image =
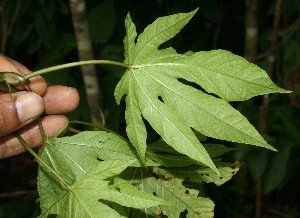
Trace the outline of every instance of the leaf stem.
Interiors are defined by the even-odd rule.
[[[69,127],[69,131],[77,134],[78,133],[83,132],[79,130],[71,127]]]
[[[58,180],[62,182],[65,186],[65,187],[70,188],[70,185],[56,172],[45,162],[36,154],[28,144],[22,137],[20,134],[16,134],[16,136],[21,143],[30,154],[34,156],[36,160],[39,164],[41,167],[41,165],[48,169],[54,176],[58,178]]]
[[[89,60],[87,61],[83,61],[73,62],[65,64],[55,66],[46,68],[32,72],[23,76],[25,77],[23,78],[27,79],[40,75],[50,72],[59,70],[67,68],[79,66],[93,64],[103,64],[114,65],[127,68],[130,68],[130,65],[123,63],[115,61],[107,60]]]
[[[42,139],[43,144],[45,144],[45,143],[47,139],[46,135],[45,134],[43,126],[40,117],[38,123],[38,124],[40,132]]]

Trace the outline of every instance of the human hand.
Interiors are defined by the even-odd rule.
[[[41,118],[46,137],[54,135],[68,119],[64,116],[59,114],[69,112],[75,109],[79,102],[79,95],[76,89],[68,87],[56,85],[49,85],[42,77],[38,76],[30,79],[30,87],[31,91],[22,91],[15,93],[0,92],[0,158],[4,158],[19,154],[25,151],[25,149],[17,138],[13,132],[18,130],[18,132],[30,146],[37,147],[42,145],[42,139],[38,125],[37,118],[44,114]],[[31,72],[23,65],[5,56],[0,54],[0,72],[14,72],[23,75]]]

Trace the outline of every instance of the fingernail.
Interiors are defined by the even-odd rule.
[[[17,111],[18,116],[20,121],[23,122],[24,122],[37,117],[43,112],[44,108],[44,104],[42,99],[41,96],[38,95],[32,92],[27,92],[17,97],[15,104]]]

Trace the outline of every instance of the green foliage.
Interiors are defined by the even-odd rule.
[[[136,29],[141,29],[148,17],[142,15],[147,4],[137,7],[138,2],[134,2],[132,9],[126,4],[117,4],[104,0],[89,11],[89,22],[94,43],[101,59],[110,59],[119,61],[122,49],[118,42],[120,34],[116,13],[121,18],[123,10],[135,12],[133,17],[138,17],[137,28],[128,14],[125,22],[126,36],[124,40],[125,62],[129,66],[123,77],[119,67],[111,66],[102,67],[110,73],[101,77],[106,103],[105,108],[114,129],[121,129],[119,117],[123,104],[115,112],[114,96],[121,104],[121,99],[126,96],[126,129],[130,142],[115,134],[102,131],[84,132],[70,137],[56,138],[49,138],[40,152],[38,183],[42,216],[53,214],[65,217],[98,217],[100,213],[106,217],[210,217],[223,205],[212,198],[219,207],[214,208],[214,203],[206,196],[213,197],[208,190],[203,191],[202,183],[210,183],[222,185],[233,177],[240,168],[239,162],[225,162],[222,155],[235,149],[225,147],[224,145],[208,143],[214,140],[199,137],[199,133],[211,138],[234,142],[256,145],[274,150],[257,132],[244,116],[227,103],[233,101],[243,101],[258,95],[277,92],[286,93],[271,81],[263,70],[242,58],[224,50],[179,54],[172,48],[165,48],[171,45],[182,50],[190,49],[203,50],[219,47],[234,51],[240,51],[243,46],[235,39],[240,38],[242,30],[232,34],[231,26],[242,23],[239,3],[227,5],[226,1],[202,1],[199,14],[204,18],[193,27],[186,40],[184,35],[180,40],[168,41],[180,31],[194,15],[196,11],[160,18],[150,25],[138,36]],[[36,57],[35,69],[76,59],[74,34],[67,31],[73,29],[67,25],[68,5],[62,2],[30,1],[26,0],[18,17],[24,22],[16,24],[11,39],[13,46],[7,47],[8,52],[18,58],[25,56],[25,50]],[[289,179],[296,166],[291,160],[293,156],[297,157],[295,150],[299,141],[299,126],[294,120],[299,120],[298,111],[285,105],[278,107],[270,104],[270,133],[281,139],[268,138],[268,141],[278,149],[278,153],[246,147],[242,159],[247,161],[247,166],[254,181],[263,178],[265,193],[281,188]],[[245,196],[253,195],[253,190],[239,180],[230,187],[230,191],[213,186],[216,192],[229,196],[231,201],[225,201],[224,205],[228,205],[234,198],[234,208],[231,204],[221,217],[235,217],[239,210],[245,213]],[[282,67],[285,73],[299,61],[299,43],[297,38],[290,38],[284,45]],[[169,3],[166,11],[161,11],[164,6],[163,1],[151,2],[154,16],[160,13],[171,13],[196,7],[194,1],[175,1]],[[84,92],[80,86],[80,78],[70,70],[51,75],[47,79],[54,83],[74,85]],[[255,101],[246,101],[246,109],[241,110],[254,123],[257,109]],[[144,120],[163,138],[148,145],[145,140],[152,136]],[[291,0],[285,2],[286,14],[293,13],[297,9]],[[72,118],[88,116],[84,103]],[[8,217],[6,211],[13,206],[1,205],[0,211]],[[226,24],[226,10],[230,17],[230,28],[221,28]],[[218,42],[214,30],[222,35],[222,41]],[[265,49],[267,49],[269,40],[261,39]],[[210,47],[210,42],[213,37],[217,44]],[[113,97],[112,93],[116,84],[120,80]],[[244,146],[238,146],[237,152],[241,152]],[[242,102],[232,103],[241,107]],[[289,213],[296,214],[296,208]],[[279,85],[283,79],[279,76]],[[253,208],[253,199],[249,206]],[[275,9],[271,6],[270,13]],[[17,7],[11,7],[12,12]],[[113,35],[115,42],[111,41]]]
[[[94,217],[98,214],[102,214],[106,217],[121,217],[105,203],[98,200],[109,200],[128,207],[143,208],[151,207],[166,203],[160,199],[145,193],[134,187],[128,182],[120,180],[116,176],[129,166],[139,165],[136,156],[128,144],[115,135],[104,132],[86,132],[70,137],[58,138],[49,138],[43,147],[39,155],[42,160],[40,164],[38,180],[41,206],[42,212],[42,217],[46,217],[50,214],[58,214],[64,217]]]
[[[131,66],[125,73],[115,90],[116,101],[119,103],[123,95],[126,94],[126,111],[127,135],[143,160],[146,149],[146,130],[142,118],[146,119],[155,130],[167,143],[178,151],[208,166],[218,172],[206,151],[193,133],[192,128],[207,136],[235,142],[252,144],[275,150],[259,134],[251,124],[236,110],[225,101],[241,101],[257,95],[278,92],[286,93],[287,91],[276,86],[262,69],[229,52],[220,50],[205,52],[190,53],[183,55],[177,54],[173,48],[157,49],[160,45],[176,35],[197,11],[185,14],[178,14],[157,19],[154,23],[148,26],[138,38],[135,45],[136,31],[129,14],[126,19],[126,36],[124,40],[125,52],[125,62]],[[217,95],[223,99],[214,97],[181,82],[177,79],[183,79],[201,86],[206,91]]]
[[[222,145],[202,142],[207,136],[228,141],[251,144],[274,150],[259,134],[243,115],[233,108],[226,102],[236,100],[241,101],[257,95],[275,92],[288,92],[276,86],[260,68],[229,52],[221,50],[181,54],[177,54],[173,48],[159,49],[160,45],[176,35],[197,11],[188,13],[180,14],[159,18],[146,28],[135,44],[136,28],[128,14],[125,22],[126,34],[124,41],[125,53],[125,63],[128,68],[115,89],[115,97],[119,105],[123,95],[126,95],[126,114],[127,132],[130,142],[115,134],[102,131],[86,131],[75,135],[60,138],[54,137],[48,138],[40,152],[37,160],[39,164],[38,180],[42,217],[54,214],[64,217],[96,217],[100,215],[105,217],[149,217],[164,215],[171,217],[179,217],[185,213],[187,217],[213,217],[214,203],[194,188],[187,188],[186,184],[212,183],[222,185],[236,174],[240,166],[238,162],[230,163],[221,161],[220,156],[233,150]],[[147,120],[162,139],[150,145],[146,144],[147,132],[143,119]],[[185,80],[202,87],[207,93],[186,83]],[[208,92],[220,97],[214,97]]]

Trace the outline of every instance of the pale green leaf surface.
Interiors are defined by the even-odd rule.
[[[116,202],[117,203],[124,206],[136,208],[147,208],[156,206],[161,205],[168,205],[168,202],[163,200],[162,199],[149,194],[141,190],[134,186],[129,182],[120,178],[116,177],[114,181],[114,185],[121,191],[113,190],[105,190],[100,192],[101,199],[103,199]]]
[[[255,145],[265,147],[274,150],[260,135],[256,130],[240,112],[236,110],[228,103],[222,100],[206,94],[192,87],[183,84],[174,79],[165,77],[158,73],[157,79],[160,84],[156,84],[160,89],[160,94],[166,104],[175,109],[179,116],[180,116],[185,120],[188,125],[203,134],[207,136],[219,139]],[[154,77],[157,74],[148,72]]]
[[[142,119],[141,114],[138,103],[136,100],[137,99],[134,91],[134,87],[133,87],[129,89],[129,93],[130,93],[126,99],[126,103],[128,106],[126,110],[125,115],[126,120],[133,120],[126,126],[126,130],[129,137],[132,143],[136,149],[142,160],[144,161],[145,157],[146,149],[146,142],[147,134],[145,126]],[[132,85],[134,84],[132,83],[128,83]]]
[[[103,180],[109,177],[115,176],[120,173],[130,165],[133,161],[115,160],[113,161],[106,161],[100,162],[86,174],[81,176],[78,180],[71,183],[66,182],[63,176],[59,175],[61,177],[56,177],[47,172],[42,169],[39,169],[38,184],[41,206],[41,217],[46,217],[51,214],[58,214],[58,217],[76,217],[80,218],[85,217],[98,217],[100,213],[105,217],[123,217],[104,203],[99,202],[101,191],[108,189],[108,181]],[[51,167],[52,167],[51,162],[45,162]]]
[[[59,169],[64,169],[64,165],[68,165],[68,169],[74,166],[76,170],[73,171],[79,173],[79,176],[83,173],[87,173],[85,169],[88,169],[100,160],[137,160],[139,157],[135,150],[125,141],[121,139],[121,138],[114,134],[103,131],[86,131],[69,137],[55,138],[50,138],[46,143],[50,146],[46,146],[47,149],[44,151],[48,155],[44,157],[49,159],[56,158],[63,156],[65,163],[61,161],[57,161],[57,163],[52,163]],[[148,165],[156,165],[147,158],[146,163]],[[137,166],[141,166],[141,164],[137,161],[132,165]],[[72,176],[74,179],[79,177]],[[88,158],[81,158],[86,157]]]
[[[39,153],[40,158],[46,163],[48,167],[42,164],[39,169],[38,182],[38,190],[39,190],[42,214],[49,214],[53,213],[66,214],[62,217],[69,217],[73,210],[78,211],[78,217],[97,217],[83,214],[105,213],[110,217],[119,217],[121,216],[105,205],[100,205],[98,201],[101,197],[100,192],[108,188],[108,181],[102,181],[101,178],[104,179],[117,175],[128,166],[141,166],[138,155],[130,145],[119,137],[113,134],[101,131],[94,131],[92,132],[86,131],[70,137],[56,138],[49,138]],[[153,165],[158,165],[146,158],[146,164]],[[97,204],[97,208],[93,207]]]
[[[187,217],[208,218],[214,217],[213,216],[214,203],[208,198],[198,197],[199,191],[187,188],[182,185],[183,180],[170,177],[165,179],[155,179],[154,177],[150,176],[148,172],[143,169],[133,169],[129,174],[128,172],[126,179],[138,185],[140,189],[144,190],[145,192],[150,193],[167,201],[171,205],[162,205],[144,210],[142,212],[149,216],[154,213],[159,214],[163,213],[165,215],[169,217],[180,217],[180,213],[187,209],[188,212]]]
[[[135,39],[137,35],[136,30],[136,28],[131,18],[129,12],[125,20],[126,34],[126,35],[124,38],[125,59],[124,63],[131,63],[132,61],[132,59],[135,55]]]
[[[191,129],[187,126],[182,118],[174,111],[165,104],[157,99],[157,93],[158,89],[153,89],[155,86],[151,80],[143,75],[143,72],[137,73],[134,70],[129,76],[130,79],[125,79],[124,85],[129,84],[128,80],[133,81],[130,85],[130,87],[134,86],[134,90],[139,90],[136,94],[137,97],[136,100],[139,104],[140,111],[144,117],[151,125],[162,137],[166,142],[180,152],[215,169],[217,171],[214,165],[206,151],[196,137]],[[137,117],[135,120],[131,119],[127,119],[127,123],[136,123]],[[133,98],[136,96],[128,95],[127,94],[127,98]],[[133,144],[134,140],[131,139],[131,135],[128,136]],[[121,89],[126,90],[126,87],[122,86]],[[128,110],[129,105],[127,104],[126,110]],[[142,83],[146,83],[146,85]],[[139,124],[135,125],[138,126]]]
[[[125,73],[115,89],[115,97],[118,104],[124,95],[126,95],[126,117],[128,137],[141,156],[144,156],[146,136],[144,130],[142,118],[146,119],[157,133],[163,138],[165,142],[181,153],[186,155],[218,172],[207,152],[196,137],[191,128],[209,137],[241,143],[251,144],[275,150],[272,146],[267,143],[245,117],[232,107],[226,101],[245,100],[257,95],[279,92],[284,93],[289,92],[275,85],[264,71],[255,65],[248,62],[243,58],[226,51],[220,50],[181,54],[177,54],[175,50],[171,48],[158,50],[160,45],[177,34],[184,25],[189,21],[196,11],[184,14],[178,14],[159,18],[146,28],[138,38],[135,45],[136,30],[129,16],[126,20],[127,34],[124,40],[125,44],[126,58],[125,62],[132,66]],[[216,98],[188,85],[185,81],[201,86],[205,91],[220,96]],[[133,135],[140,132],[140,136]]]
[[[130,64],[144,64],[150,54],[157,51],[159,46],[163,43],[167,41],[172,38],[179,33],[181,29],[185,26],[197,11],[197,9],[189,13],[180,13],[173,15],[158,18],[150,25],[146,27],[143,33],[138,36],[136,47],[136,52],[134,56],[133,62]]]
[[[153,186],[151,190],[156,191],[157,195],[164,199],[168,199],[174,205],[168,206],[161,205],[162,212],[169,217],[179,217],[181,212],[186,209],[188,212],[186,216],[188,218],[209,218],[213,217],[214,204],[209,198],[198,197],[199,191],[191,189],[186,188],[181,184],[183,180],[173,178],[173,179],[167,181],[159,180],[159,186]]]
[[[202,51],[187,55],[175,54],[158,55],[158,52],[151,55],[149,54],[147,58],[152,57],[150,62],[135,66],[136,68],[145,67],[152,67],[157,66],[167,68],[169,69],[164,73],[171,77],[184,79],[188,81],[193,82],[201,86],[206,92],[216,94],[224,100],[227,101],[239,101],[246,100],[255,96],[272,93],[287,93],[291,92],[281,88],[274,84],[265,71],[254,64],[251,63],[242,57],[235,55],[228,51],[222,50],[213,50],[211,51]]]

